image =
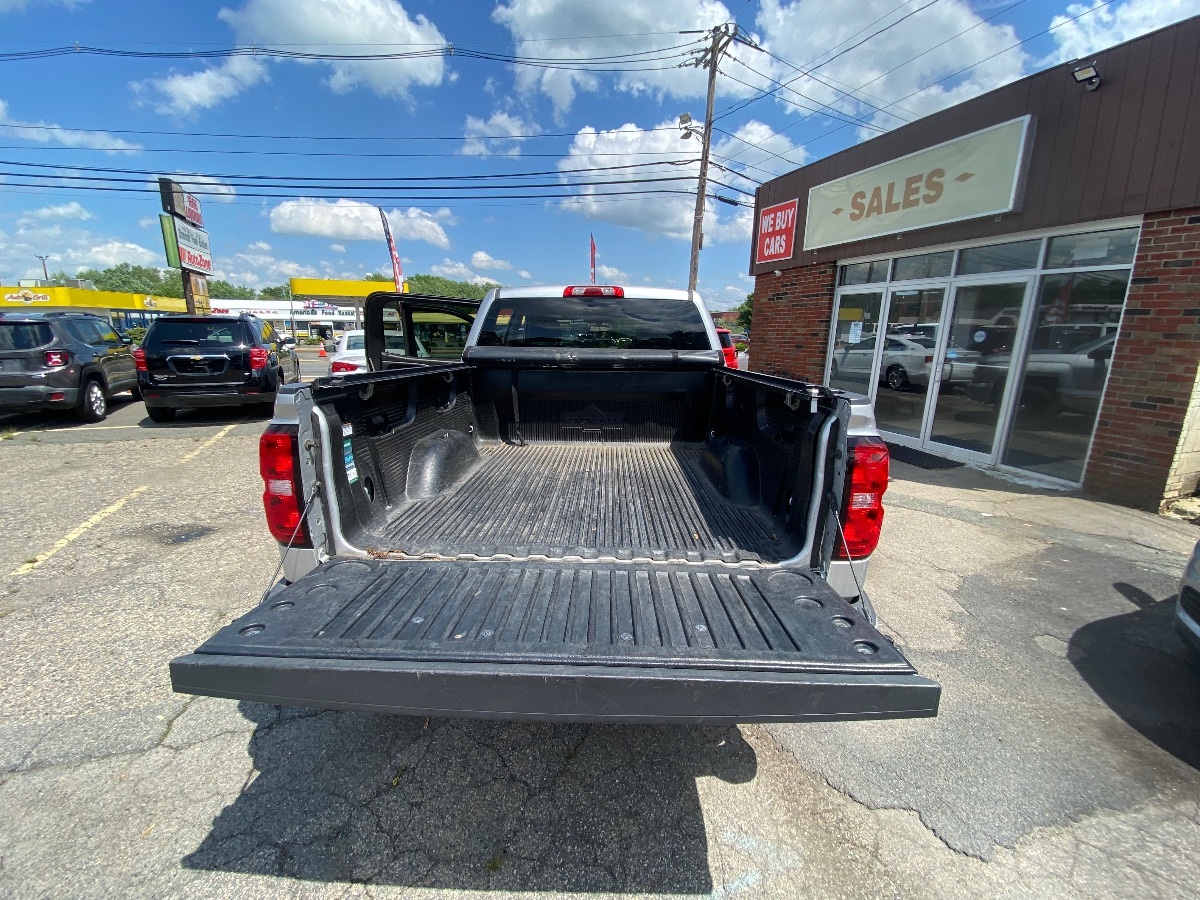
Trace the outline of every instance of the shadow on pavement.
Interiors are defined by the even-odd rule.
[[[265,421],[269,420],[273,414],[273,408],[249,406],[239,407],[235,406],[177,410],[173,421],[159,423],[145,416],[136,422],[139,427],[152,430],[167,430],[174,428],[221,426],[242,422]]]
[[[1192,660],[1173,630],[1175,596],[1158,600],[1135,586],[1120,582],[1112,586],[1137,607],[1136,611],[1095,621],[1076,630],[1069,644],[1068,657],[1087,683],[1113,711],[1143,736],[1191,767],[1200,769],[1200,666]]]
[[[757,758],[736,727],[549,725],[305,711],[242,703],[241,713],[259,724],[248,745],[258,773],[214,821],[210,835],[183,862],[187,868],[267,875],[318,881],[353,881],[462,890],[707,893],[712,890],[704,823],[695,780],[705,775],[741,784],[754,778]]]

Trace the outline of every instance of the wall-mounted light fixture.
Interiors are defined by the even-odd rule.
[[[1093,62],[1076,66],[1072,71],[1072,75],[1076,83],[1083,84],[1088,91],[1095,91],[1101,84],[1101,79],[1096,62]]]

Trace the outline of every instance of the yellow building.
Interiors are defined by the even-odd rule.
[[[166,313],[187,312],[185,299],[152,295],[92,290],[84,288],[51,286],[26,287],[14,286],[0,286],[0,312],[37,312],[60,311],[88,312],[109,318],[118,332],[134,326],[146,327],[153,318]]]

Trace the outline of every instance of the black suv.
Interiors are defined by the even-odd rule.
[[[84,422],[98,422],[106,417],[110,396],[131,389],[136,400],[140,396],[134,358],[127,339],[120,337],[106,318],[84,313],[48,313],[16,314],[0,312],[0,413],[72,408]]]
[[[176,409],[253,405],[269,412],[279,385],[300,380],[299,358],[270,324],[248,314],[234,315],[169,315],[154,320],[135,354],[140,388],[150,418],[159,423],[173,420]]]

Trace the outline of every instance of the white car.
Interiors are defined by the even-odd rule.
[[[1200,543],[1197,543],[1182,579],[1176,605],[1175,627],[1177,632],[1189,648],[1200,655]]]
[[[933,338],[919,333],[888,332],[879,374],[880,382],[897,391],[903,390],[913,385],[928,386],[936,343]],[[833,360],[832,377],[866,382],[873,363],[877,337],[873,335],[866,339],[837,351]],[[970,381],[980,354],[951,345],[947,350],[946,360],[942,368],[941,381],[964,384]]]
[[[365,332],[361,330],[353,330],[345,333],[340,339],[333,354],[329,359],[329,375],[333,374],[368,371],[365,350]]]

